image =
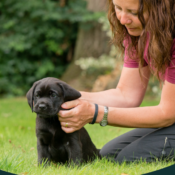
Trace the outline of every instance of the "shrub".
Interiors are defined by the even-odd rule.
[[[63,73],[71,58],[75,45],[79,23],[95,20],[99,17],[100,14],[90,12],[86,10],[86,2],[83,0],[35,0],[26,1],[22,0],[1,0],[0,3],[0,72],[0,95],[24,95],[34,81],[47,76],[60,77]]]

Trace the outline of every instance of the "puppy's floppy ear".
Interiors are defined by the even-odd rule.
[[[68,101],[74,100],[80,97],[81,97],[80,91],[79,93],[78,91],[74,89],[70,86],[65,83],[59,82],[58,84],[61,88],[63,92],[64,96],[64,100],[65,102]]]
[[[31,88],[29,90],[26,95],[28,102],[28,103],[31,108],[33,113],[33,104],[34,96],[34,92],[36,87],[40,82],[41,81],[36,81],[38,82],[35,82]]]

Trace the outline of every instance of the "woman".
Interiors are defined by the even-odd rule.
[[[103,147],[100,152],[102,156],[113,157],[117,163],[125,160],[129,162],[137,160],[144,159],[148,162],[158,159],[174,157],[175,139],[175,106],[175,42],[174,38],[175,18],[175,6],[174,0],[114,0],[109,0],[109,11],[108,15],[113,34],[113,43],[125,52],[124,64],[120,79],[116,89],[111,89],[103,92],[93,93],[81,92],[82,96],[80,99],[64,103],[62,106],[65,109],[72,109],[59,112],[59,118],[63,130],[67,133],[75,132],[86,124],[94,122],[118,127],[124,127],[137,128],[112,140]],[[160,81],[163,81],[162,93],[160,102],[157,106],[147,107],[139,107],[143,99],[149,79],[151,73],[155,74]],[[95,102],[98,106],[94,105]]]

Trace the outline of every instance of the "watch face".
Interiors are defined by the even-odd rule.
[[[107,121],[101,121],[100,124],[102,126],[106,126],[107,125]]]

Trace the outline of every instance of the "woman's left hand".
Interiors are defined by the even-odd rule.
[[[95,110],[95,108],[94,104],[84,100],[77,99],[72,101],[66,102],[60,106],[64,109],[68,109],[66,110],[60,110],[58,114],[58,118],[61,124],[62,130],[66,132],[67,133],[71,133],[82,128],[85,124],[89,123],[92,121]]]

